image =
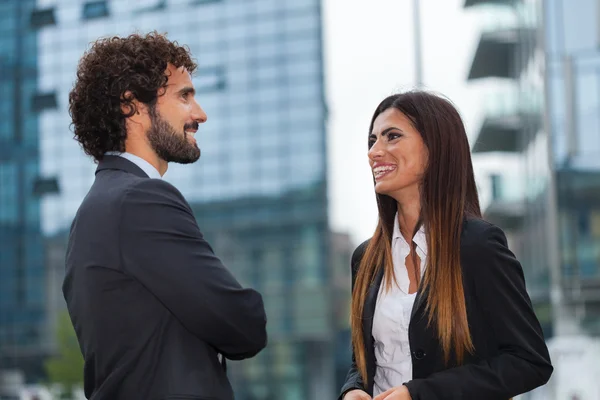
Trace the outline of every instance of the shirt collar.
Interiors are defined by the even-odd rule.
[[[108,155],[119,156],[128,160],[134,163],[140,168],[147,174],[149,178],[158,179],[162,179],[162,177],[157,169],[151,164],[147,161],[140,157],[130,153],[125,152],[121,153],[122,152],[111,151],[104,154]]]
[[[425,254],[427,254],[427,243],[425,231],[423,224],[422,224],[418,231],[413,238],[413,240],[419,249]],[[399,226],[398,218],[398,214],[397,212],[394,219],[393,238],[394,240],[399,239],[406,243],[405,237],[401,234]]]

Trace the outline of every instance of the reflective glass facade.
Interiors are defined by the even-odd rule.
[[[201,126],[197,138],[203,154],[198,163],[185,166],[171,165],[165,177],[182,191],[194,209],[203,232],[216,252],[242,282],[263,292],[268,315],[269,347],[253,360],[230,363],[230,373],[237,400],[276,399],[334,398],[338,388],[336,381],[336,360],[346,368],[349,364],[349,348],[336,349],[335,340],[347,326],[347,313],[341,316],[334,306],[348,304],[349,284],[340,275],[347,276],[350,247],[348,239],[332,235],[328,230],[325,127],[326,109],[324,100],[320,0],[142,0],[130,1],[38,0],[34,2],[0,1],[12,10],[19,4],[27,33],[19,39],[37,42],[20,50],[32,63],[31,80],[20,83],[21,97],[26,95],[28,110],[15,117],[12,102],[0,102],[1,123],[32,124],[36,128],[27,130],[35,150],[28,165],[18,170],[15,157],[0,161],[2,207],[0,223],[21,214],[33,220],[45,237],[47,297],[46,308],[36,318],[53,322],[64,303],[59,287],[63,270],[66,233],[77,209],[94,178],[95,165],[80,149],[69,127],[68,94],[72,87],[78,61],[91,42],[100,37],[156,30],[189,47],[200,67],[193,81],[198,92],[196,98],[208,115],[208,122]],[[13,203],[23,175],[34,171],[44,192],[37,201]],[[1,140],[17,143],[11,124]],[[15,22],[7,10],[0,18],[9,17],[0,29],[8,29]],[[0,51],[15,47],[2,35]],[[37,254],[31,240],[27,242],[27,257]],[[2,266],[15,262],[1,251]],[[11,247],[20,236],[11,233]],[[52,342],[51,330],[46,330],[46,341]],[[13,85],[7,78],[1,85]]]
[[[573,2],[562,0],[545,0],[545,25],[549,123],[552,140],[552,162],[555,173],[557,204],[559,256],[559,273],[565,304],[576,318],[576,322],[583,331],[595,335],[600,335],[600,242],[600,50],[600,2],[596,0],[584,0]]]
[[[509,97],[514,100],[516,113],[504,113],[501,120],[487,117],[474,148],[475,152],[508,152],[515,155],[519,174],[505,177],[502,173],[492,176],[492,201],[486,212],[486,216],[508,231],[516,253],[522,262],[530,294],[547,338],[557,334],[585,333],[600,336],[600,204],[600,51],[600,2],[596,0],[569,1],[561,0],[480,1],[477,5],[488,14],[492,31],[497,37],[503,33],[501,45],[491,35],[483,36],[471,70],[471,78],[497,78],[517,92]],[[500,58],[492,60],[477,56],[487,48]],[[515,192],[509,188],[521,187],[518,201],[506,195]],[[492,102],[497,105],[506,103],[505,96],[495,96]],[[507,21],[513,21],[512,36]]]
[[[42,372],[42,361],[45,351],[44,335],[45,329],[45,288],[43,256],[43,244],[40,232],[40,197],[48,187],[39,178],[39,150],[38,143],[40,111],[43,107],[37,88],[38,77],[37,64],[37,36],[32,27],[30,16],[35,5],[33,1],[0,1],[0,105],[0,370],[20,369],[32,376],[40,376]]]
[[[203,155],[195,166],[171,166],[166,176],[192,202],[209,202],[262,195],[279,195],[291,190],[322,186],[325,178],[325,141],[324,128],[325,112],[322,79],[320,0],[200,1],[196,0],[142,1],[89,1],[69,0],[57,1],[39,0],[38,8],[54,10],[56,23],[44,27],[39,33],[40,92],[55,94],[58,106],[54,112],[45,113],[41,118],[41,168],[44,175],[56,177],[61,184],[61,197],[43,200],[43,228],[46,233],[54,233],[68,225],[92,180],[95,167],[81,151],[68,131],[70,120],[67,111],[68,93],[72,87],[78,60],[90,43],[100,37],[155,30],[168,33],[170,38],[188,46],[200,66],[194,82],[199,90],[198,100],[208,114],[209,121],[200,132],[199,141]]]
[[[548,163],[548,132],[544,123],[544,43],[539,34],[543,22],[542,13],[542,3],[537,0],[525,0],[516,3],[514,7],[520,21],[527,28],[519,32],[519,45],[516,49],[516,57],[521,60],[517,75],[518,90],[521,107],[521,134],[520,163],[524,211],[519,231],[515,233],[514,241],[518,242],[519,257],[523,265],[528,291],[533,303],[535,311],[544,331],[547,340],[554,335],[554,316],[550,294],[552,265],[551,251],[553,239],[552,232],[552,214],[550,203],[552,194],[551,175]]]
[[[484,217],[504,230],[507,235],[510,247],[522,264],[527,284],[527,288],[537,315],[548,338],[553,335],[553,317],[550,294],[552,263],[550,252],[552,239],[550,200],[552,196],[551,175],[548,166],[548,133],[544,125],[544,43],[539,34],[542,23],[542,4],[539,0],[503,1],[480,0],[474,4],[482,23],[482,35],[472,63],[469,79],[486,80],[486,101],[483,108],[484,119],[472,149],[476,157],[503,156],[507,167],[490,175],[491,199],[484,207]]]

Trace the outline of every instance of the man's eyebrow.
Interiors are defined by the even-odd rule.
[[[190,86],[185,86],[187,87],[184,87],[177,92],[178,95],[190,94],[195,95],[196,91],[195,91],[194,87]]]

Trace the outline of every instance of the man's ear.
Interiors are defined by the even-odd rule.
[[[137,115],[143,115],[147,113],[147,106],[143,103],[136,99],[132,92],[128,90],[122,95],[121,100],[121,110],[123,114],[127,117],[134,117]]]

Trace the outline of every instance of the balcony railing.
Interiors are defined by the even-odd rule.
[[[484,101],[483,106],[486,117],[503,117],[517,115],[541,114],[543,110],[543,94],[539,91],[533,89],[526,91],[520,91],[516,88],[512,87],[509,89],[501,90],[484,97]]]
[[[493,4],[480,7],[477,13],[480,17],[480,21],[482,32],[494,32],[506,30],[515,30],[521,28],[534,28],[538,26],[538,22],[536,5],[529,2],[519,2],[511,7],[506,7],[505,5]]]
[[[503,229],[511,230],[517,228],[521,224],[525,212],[524,199],[523,180],[517,176],[492,174],[490,176],[491,192],[490,199],[487,205],[484,205],[484,217],[489,221],[497,225]]]
[[[519,177],[506,175],[494,174],[490,175],[491,185],[491,202],[509,202],[522,201],[524,193],[523,188],[522,181]]]
[[[492,152],[502,152],[515,153],[523,151],[532,135],[530,131],[537,131],[541,124],[543,103],[541,94],[534,92],[518,92],[514,87],[510,90],[505,90],[484,98],[483,111],[485,117],[480,129],[472,151],[477,153]]]

